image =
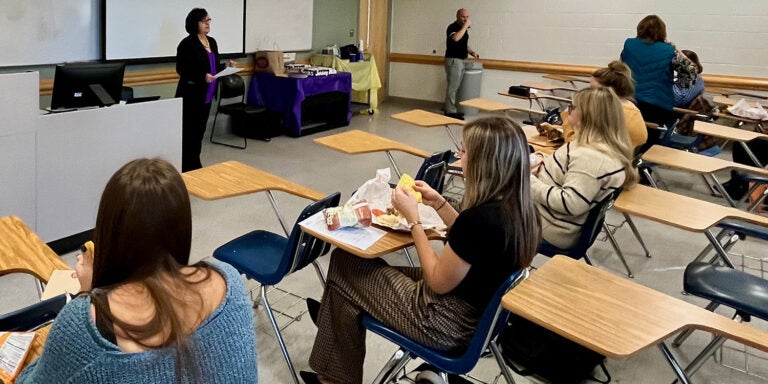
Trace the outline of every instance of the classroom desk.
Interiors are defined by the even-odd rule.
[[[413,236],[407,232],[401,232],[383,228],[388,233],[365,251],[336,240],[323,234],[302,226],[303,231],[317,238],[362,258],[366,258],[370,259],[379,257],[414,245]],[[440,240],[445,238],[440,234],[433,230],[427,230],[426,233],[429,240]]]
[[[426,158],[430,156],[429,152],[408,145],[370,133],[358,130],[354,130],[346,132],[315,139],[313,141],[317,143],[346,154],[359,154],[375,152],[385,152],[389,159],[398,177],[401,177],[401,173],[394,160],[390,151],[399,151],[411,154],[419,157]]]
[[[565,103],[569,104],[573,101],[568,98],[561,97],[550,95],[539,95],[535,93],[532,93],[527,96],[522,96],[518,95],[510,94],[506,92],[499,92],[498,94],[503,96],[510,97],[523,100],[529,100],[529,107],[532,107],[532,102],[535,100],[541,109],[544,110],[544,106],[541,101],[542,99],[553,100],[561,103]]]
[[[351,84],[352,84],[351,74],[347,72],[340,72],[333,75],[302,78],[296,78],[256,72],[252,76],[248,92],[247,103],[264,106],[271,110],[282,114],[287,133],[294,137],[302,135],[302,129],[328,129],[348,125],[351,118],[350,103]],[[307,125],[314,122],[318,124]]]
[[[475,98],[460,102],[461,106],[476,108],[480,110],[488,112],[510,111],[518,111],[525,112],[529,114],[546,115],[546,112],[516,106],[493,100],[481,98]]]
[[[71,269],[54,251],[18,217],[14,216],[0,217],[0,276],[12,273],[27,273],[33,275],[38,281],[38,294],[42,294],[42,283],[46,283],[54,270],[67,270]]]
[[[727,207],[670,192],[641,185],[637,185],[632,188],[623,191],[616,200],[614,204],[614,209],[625,214],[637,216],[681,229],[689,232],[704,233],[721,258],[728,264],[732,265],[726,251],[721,245],[718,239],[710,230],[726,219],[734,219],[758,225],[768,226],[768,218],[731,207]]]
[[[729,161],[718,158],[705,156],[654,144],[647,152],[642,155],[642,160],[664,166],[688,171],[701,174],[707,179],[708,178],[714,182],[715,187],[721,195],[732,207],[736,207],[737,203],[732,199],[714,173],[721,171],[736,170],[752,174],[768,177],[768,170],[762,168],[754,167]]]
[[[736,94],[736,91],[725,88],[718,87],[714,87],[706,86],[705,88],[705,92],[710,93],[721,95],[728,97],[728,96]]]
[[[762,124],[766,122],[766,120],[760,120],[734,115],[730,113],[726,108],[736,104],[739,100],[721,96],[713,96],[713,102],[723,107],[721,112],[712,113],[715,116],[738,121],[740,125],[745,123],[752,124],[762,127]],[[748,103],[750,107],[754,107],[760,104],[764,108],[768,108],[765,102],[758,102],[750,101]]]
[[[400,113],[392,115],[391,117],[408,123],[422,127],[431,128],[431,127],[444,126],[454,144],[458,150],[461,150],[461,146],[455,137],[450,127],[452,125],[464,126],[465,122],[461,120],[438,114],[419,109],[415,109],[410,111]]]
[[[739,99],[732,99],[727,97],[721,96],[713,96],[713,102],[720,105],[729,106],[733,106],[741,100]],[[754,101],[748,101],[748,105],[751,107],[755,107],[759,104],[764,108],[768,108],[768,105],[762,102],[759,103]]]
[[[710,123],[702,121],[696,121],[694,124],[694,132],[730,141],[735,141],[739,143],[754,163],[759,167],[763,167],[763,165],[751,150],[747,144],[747,142],[757,139],[768,140],[768,135],[761,133],[735,128],[727,127],[722,125]]]
[[[557,74],[546,74],[541,76],[544,78],[570,83],[575,88],[575,82],[590,84],[590,80],[586,78],[582,77],[577,77],[565,75]]]
[[[576,92],[579,90],[572,87],[568,87],[560,86],[544,83],[533,81],[529,81],[527,82],[523,82],[521,85],[540,90],[553,92],[556,91],[561,91]]]
[[[730,319],[586,264],[564,256],[555,256],[534,272],[517,287],[509,291],[502,299],[502,305],[506,309],[570,340],[610,358],[625,359],[649,347],[658,346],[683,383],[691,382],[663,340],[686,329],[695,329],[717,334],[763,351],[768,351],[768,333]]]
[[[287,226],[279,210],[271,190],[277,190],[315,201],[322,199],[325,195],[312,189],[236,161],[228,161],[181,174],[183,179],[190,194],[204,200],[215,200],[265,191],[268,196],[271,205],[286,235],[290,234],[291,227]]]

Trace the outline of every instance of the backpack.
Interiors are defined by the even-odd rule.
[[[534,375],[555,384],[576,384],[586,380],[594,381],[605,384],[611,382],[611,377],[604,364],[605,357],[591,350],[581,346],[559,335],[514,314],[510,314],[508,321],[499,336],[499,345],[506,364],[519,375],[526,376]],[[593,377],[593,371],[599,365],[607,379],[603,381]]]

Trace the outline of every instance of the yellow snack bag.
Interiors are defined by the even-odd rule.
[[[422,198],[421,193],[416,191],[414,188],[415,184],[415,180],[411,176],[406,173],[403,173],[397,185],[398,186],[410,191],[416,198],[417,202],[422,203]]]

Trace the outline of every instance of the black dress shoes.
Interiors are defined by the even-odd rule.
[[[320,307],[321,303],[318,301],[311,298],[306,298],[308,312],[309,314],[311,319],[316,326],[317,324],[317,320]]]

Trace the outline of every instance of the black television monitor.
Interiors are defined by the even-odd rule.
[[[125,63],[77,63],[75,64],[61,64],[56,66],[51,103],[51,109],[63,109],[113,105],[119,102],[121,95]]]

